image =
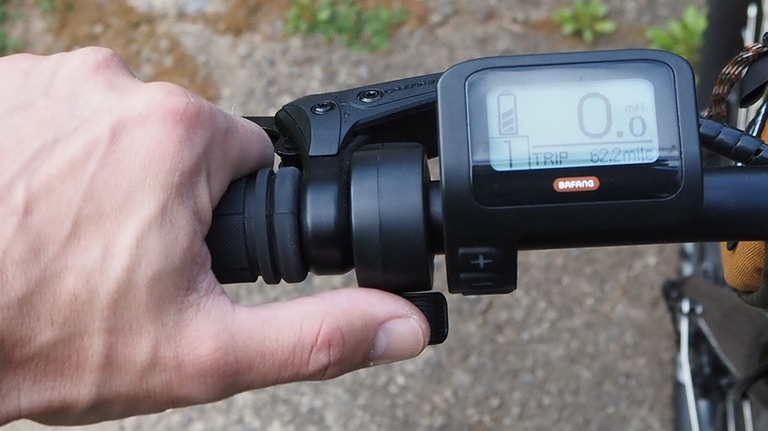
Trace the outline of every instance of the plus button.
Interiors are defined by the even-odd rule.
[[[480,271],[484,272],[491,271],[497,271],[501,270],[502,260],[498,250],[488,247],[469,247],[465,248],[460,248],[458,252],[459,256],[460,267],[462,271]]]
[[[471,264],[475,265],[480,269],[485,269],[487,264],[488,265],[493,264],[493,260],[489,258],[486,258],[484,254],[479,254],[477,258],[477,259],[471,261]]]

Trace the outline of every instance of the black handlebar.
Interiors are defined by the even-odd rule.
[[[300,225],[312,226],[311,221],[300,223],[300,219],[312,215],[298,206],[300,174],[295,168],[282,168],[275,173],[270,169],[260,170],[257,174],[238,180],[232,184],[215,210],[213,221],[207,240],[212,256],[213,271],[222,283],[255,282],[260,275],[266,283],[274,284],[282,280],[290,283],[303,281],[308,271],[302,254]],[[740,167],[735,166],[704,169],[704,195],[703,206],[698,217],[681,224],[650,231],[642,229],[613,232],[575,232],[571,235],[552,238],[528,238],[520,245],[521,249],[537,249],[666,243],[764,239],[768,237],[768,167]],[[427,194],[429,225],[439,226],[439,186],[437,182],[425,183],[432,192]],[[414,254],[415,250],[404,243],[412,239],[406,234],[389,239],[402,244],[403,249],[392,248],[392,254]],[[440,252],[439,238],[435,238],[428,249],[418,250],[424,255],[413,258],[426,259]],[[349,243],[340,245],[351,247],[355,239],[351,239]],[[369,229],[375,230],[379,227],[372,224]],[[409,227],[404,220],[403,231]],[[413,215],[417,225],[419,215]],[[362,268],[363,271],[376,269]]]
[[[448,333],[445,299],[440,293],[423,293],[432,289],[433,255],[443,254],[448,234],[442,223],[445,203],[455,207],[457,202],[444,202],[440,182],[431,180],[426,160],[437,155],[436,83],[440,75],[427,75],[342,92],[307,96],[285,106],[273,117],[250,118],[268,131],[283,165],[276,171],[269,168],[233,182],[214,210],[212,224],[206,239],[211,253],[213,270],[221,283],[252,282],[261,277],[267,284],[300,282],[309,274],[342,274],[354,268],[361,286],[383,289],[407,297],[425,313],[432,327],[432,345],[443,341]],[[685,177],[702,199],[682,213],[670,209],[668,223],[642,223],[644,214],[635,214],[636,228],[606,227],[598,223],[582,223],[589,229],[541,228],[536,233],[525,232],[525,224],[513,219],[497,218],[521,232],[514,249],[541,249],[661,243],[768,239],[768,167],[740,166],[704,169],[703,176],[696,172]],[[699,137],[703,146],[748,163],[762,165],[768,161],[768,149],[762,141],[707,120],[699,120]],[[469,270],[473,286],[494,282],[497,273],[485,271],[488,264],[513,267],[517,255],[505,256],[484,244],[469,244],[469,248],[447,257],[447,270]],[[469,292],[449,283],[450,291],[473,294],[501,291],[492,289]],[[658,198],[653,211],[664,211],[664,200]],[[568,214],[557,218],[567,221]]]

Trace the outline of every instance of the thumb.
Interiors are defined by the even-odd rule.
[[[211,344],[217,350],[206,355],[218,369],[201,375],[216,375],[223,397],[242,391],[295,381],[330,379],[360,368],[412,358],[422,352],[429,340],[429,326],[423,314],[410,302],[396,295],[379,290],[360,288],[349,288],[325,292],[314,296],[250,307],[230,303],[223,307],[214,307],[207,309],[214,313],[224,312],[227,316],[207,316],[214,319],[217,334],[208,333],[219,341]],[[223,364],[227,371],[220,369]]]

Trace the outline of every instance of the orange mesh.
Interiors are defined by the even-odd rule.
[[[766,249],[766,243],[762,241],[741,241],[733,251],[727,250],[726,243],[721,243],[721,250],[725,280],[729,285],[738,290],[746,292],[754,292],[760,287],[762,280],[762,273],[765,265]]]
[[[739,242],[735,250],[731,251],[727,250],[726,243],[721,243],[721,251],[724,273],[726,281],[729,285],[738,290],[744,292],[754,292],[761,286],[762,280],[762,275],[766,262],[766,248],[768,244],[762,241],[755,241],[749,242]],[[768,141],[768,127],[762,131],[760,138],[764,141]]]

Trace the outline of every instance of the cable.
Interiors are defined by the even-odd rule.
[[[744,165],[753,166],[768,165],[768,145],[758,138],[730,126],[715,121],[699,117],[699,133],[701,146],[717,154]]]

